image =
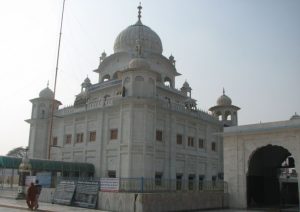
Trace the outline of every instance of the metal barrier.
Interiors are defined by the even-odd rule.
[[[223,181],[204,181],[206,180],[200,181],[180,180],[172,179],[159,179],[161,180],[150,178],[146,178],[140,177],[142,178],[116,178],[119,179],[118,192],[135,192],[139,193],[164,192],[184,192],[189,191],[193,192],[210,191],[215,191],[227,193],[228,191],[228,187],[227,182]],[[77,182],[78,180],[85,181],[100,181],[101,184],[101,178],[97,178],[67,177],[59,177],[57,182],[60,182],[62,180],[69,180]]]
[[[18,170],[14,169],[4,168],[0,168],[0,189],[11,188],[18,187],[18,183],[19,179]]]
[[[172,179],[157,180],[153,179],[141,178],[120,178],[120,184],[119,191],[124,192],[160,192],[179,191],[177,192],[184,191],[220,191],[227,192],[227,183],[223,181],[197,181],[199,182],[193,181],[193,182],[186,180],[187,181],[182,180],[180,181]]]

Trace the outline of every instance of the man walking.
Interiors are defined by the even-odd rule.
[[[31,183],[27,191],[26,201],[29,208],[29,209],[33,210],[33,209],[35,205],[37,192],[37,188],[35,187],[34,183]]]
[[[39,207],[38,202],[39,198],[42,188],[43,187],[39,184],[39,180],[36,180],[35,183],[36,192],[34,205],[34,209],[37,209]]]

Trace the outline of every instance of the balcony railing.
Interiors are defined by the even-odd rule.
[[[99,108],[102,108],[114,105],[114,102],[123,97],[119,96],[115,96],[117,97],[112,97],[102,98],[98,100],[89,102],[85,105],[80,107],[76,107],[73,105],[65,107],[59,110],[54,114],[57,116],[62,116],[71,114],[76,113],[92,110]]]

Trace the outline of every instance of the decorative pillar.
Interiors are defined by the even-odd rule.
[[[27,155],[28,148],[26,148],[26,153],[24,157],[23,156],[22,161],[19,167],[19,176],[18,193],[16,199],[25,199],[25,184],[26,176],[29,176],[31,171],[31,165],[29,161],[29,159]]]

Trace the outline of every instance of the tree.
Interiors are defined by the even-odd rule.
[[[10,156],[19,158],[23,158],[25,155],[27,150],[25,149],[27,148],[22,147],[18,147],[16,148],[15,148],[11,150],[7,153],[7,156]]]

